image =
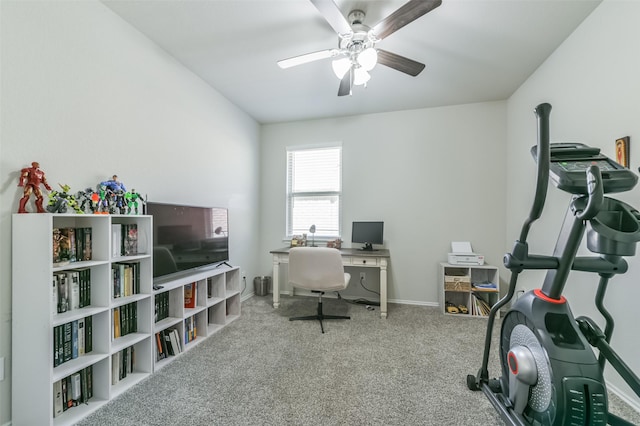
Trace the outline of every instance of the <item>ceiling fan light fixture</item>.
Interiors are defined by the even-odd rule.
[[[367,83],[370,79],[371,77],[369,73],[364,69],[360,67],[354,70],[354,80],[353,84],[356,85],[363,85]]]
[[[332,67],[334,72],[338,79],[342,79],[349,70],[351,66],[351,62],[349,58],[344,57],[344,58],[334,60],[332,63]]]
[[[378,55],[376,49],[371,47],[365,49],[358,55],[357,60],[359,64],[365,71],[369,71],[373,69],[377,63],[377,59]]]

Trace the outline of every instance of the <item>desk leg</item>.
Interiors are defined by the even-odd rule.
[[[380,302],[381,318],[387,318],[387,264],[386,260],[382,259],[380,267]]]
[[[280,296],[279,291],[279,269],[280,263],[277,255],[274,255],[273,260],[272,288],[273,298],[273,307],[278,309],[279,305],[279,300]]]

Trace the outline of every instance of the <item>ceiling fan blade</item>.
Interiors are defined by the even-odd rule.
[[[410,0],[390,15],[382,20],[372,28],[374,34],[381,40],[439,6],[442,2],[442,0]]]
[[[377,49],[378,57],[378,63],[408,74],[415,77],[425,68],[425,65],[416,61],[407,58],[381,49]]]
[[[353,68],[352,66],[346,74],[342,77],[339,88],[338,95],[339,96],[351,95],[352,91],[353,81]]]
[[[295,66],[311,62],[318,60],[330,58],[335,56],[339,54],[339,51],[336,49],[329,49],[327,50],[319,51],[301,55],[286,59],[278,61],[277,64],[283,69],[289,68]]]
[[[332,28],[340,35],[349,34],[353,32],[349,23],[333,0],[310,0],[323,16]]]

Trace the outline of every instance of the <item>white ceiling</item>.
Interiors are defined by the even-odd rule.
[[[297,55],[337,47],[338,41],[335,32],[309,0],[102,0],[104,4],[144,34],[260,123],[269,123],[481,102],[507,99],[573,31],[602,0],[443,0],[442,5],[379,42],[378,47],[426,64],[425,70],[415,78],[379,64],[372,71],[368,87],[355,86],[352,96],[337,97],[339,81],[332,72],[330,58],[287,69],[280,69],[275,62]],[[404,4],[407,0],[385,0],[373,1],[335,0],[345,17],[353,8],[366,11],[365,24],[371,27]]]

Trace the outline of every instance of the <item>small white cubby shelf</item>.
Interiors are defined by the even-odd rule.
[[[170,363],[178,356],[206,339],[240,316],[241,297],[240,280],[240,271],[238,267],[230,267],[223,264],[215,268],[207,268],[184,275],[162,277],[154,281],[155,288],[154,295],[157,300],[168,300],[168,316],[154,323],[154,334],[173,329],[177,330],[181,340],[180,345],[181,352],[158,360],[154,351],[155,369],[159,369]],[[196,284],[194,307],[185,307],[185,293],[189,291],[188,287]],[[195,334],[189,339],[189,324],[195,324]]]

